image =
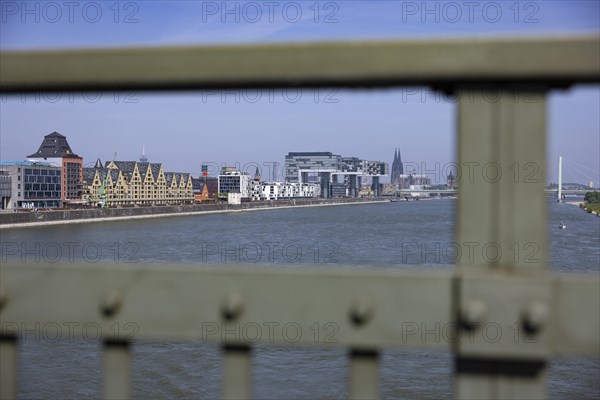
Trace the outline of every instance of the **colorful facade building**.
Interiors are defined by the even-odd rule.
[[[93,168],[84,168],[85,198],[88,204],[96,205],[117,206],[146,205],[144,206],[192,203],[194,200],[192,178],[189,173],[183,173],[165,172],[162,163],[155,163],[131,161],[112,161],[103,166],[99,159]]]
[[[193,189],[195,201],[198,202],[213,201],[217,199],[218,191],[218,177],[209,177],[205,176],[205,177],[192,178],[193,182]]]

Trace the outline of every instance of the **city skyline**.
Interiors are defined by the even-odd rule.
[[[165,163],[171,169],[200,175],[201,163],[251,165],[277,162],[282,170],[284,155],[291,151],[329,151],[392,163],[391,147],[402,146],[403,161],[433,170],[455,161],[455,100],[425,88],[403,88],[375,91],[325,89],[281,90],[203,91],[184,93],[75,93],[3,96],[0,105],[0,160],[21,160],[33,150],[31,145],[50,132],[57,131],[67,136],[76,152],[83,154],[85,163],[112,159],[114,152],[121,160],[137,160],[145,143],[148,159]],[[119,3],[118,10],[108,4],[91,2],[73,10],[60,10],[60,16],[41,2],[24,10],[19,3],[3,3],[0,42],[1,50],[129,46],[288,42],[292,41],[402,39],[475,36],[597,34],[600,29],[598,2],[527,2],[514,9],[507,3],[483,2],[475,9],[469,9],[465,3],[456,3],[463,17],[456,19],[446,3],[431,2],[424,10],[417,2],[353,2],[277,3],[279,7],[274,11],[263,9],[256,15],[245,2],[226,10],[218,2],[178,2],[167,9],[159,7],[159,2],[139,3]],[[546,183],[557,181],[557,161],[560,154],[595,171],[600,170],[598,151],[600,147],[600,91],[597,85],[553,91],[548,98],[548,173]],[[279,10],[295,10],[297,4],[303,17],[296,21],[292,14],[280,14]],[[101,7],[97,22],[91,13],[93,7]],[[500,11],[496,18],[492,13],[498,6]]]
[[[207,159],[191,170],[179,169],[181,172],[185,172],[197,177],[202,175],[202,168],[207,167],[208,176],[217,176],[220,170],[225,167],[233,167],[249,174],[253,174],[257,167],[260,174],[268,181],[285,181],[285,162],[275,161],[232,161],[226,162]],[[454,160],[446,163],[421,161],[414,161],[410,159],[402,162],[408,175],[422,175],[430,180],[432,184],[441,184],[445,183],[450,172],[456,175],[457,170],[467,171],[468,166],[459,166]],[[591,181],[598,188],[598,178],[589,178],[596,176],[592,169],[572,159],[563,157],[563,182],[587,184]],[[83,167],[90,168],[95,166],[99,161],[107,165],[114,157],[116,161],[127,161],[154,162],[165,163],[160,159],[149,159],[145,149],[145,144],[142,144],[137,156],[125,157],[118,156],[121,152],[117,151],[107,158],[92,156],[88,157],[82,153],[83,161]],[[386,156],[377,158],[377,161],[382,161],[388,165],[390,173],[382,176],[381,183],[393,182],[392,170],[396,153],[400,154],[402,147],[396,147],[391,163]],[[2,158],[1,161],[24,161],[32,159],[40,159],[34,153],[24,157],[15,156]],[[556,184],[551,179],[547,179],[547,184]],[[461,172],[457,172],[460,179]],[[323,149],[312,149],[319,151]],[[132,154],[130,151],[125,154]],[[55,131],[51,133],[61,133]],[[52,165],[52,160],[48,163]]]

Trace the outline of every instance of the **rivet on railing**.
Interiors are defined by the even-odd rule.
[[[460,316],[462,325],[464,329],[468,330],[472,330],[476,329],[478,325],[482,323],[486,313],[486,306],[482,301],[478,300],[470,300],[462,307]]]
[[[119,291],[115,289],[111,289],[106,295],[103,299],[101,303],[100,309],[102,314],[106,317],[112,317],[118,312],[121,307],[122,303],[122,297]]]
[[[8,302],[8,296],[7,291],[3,288],[5,287],[0,287],[0,311]]]
[[[230,322],[236,320],[242,314],[243,310],[243,301],[242,296],[238,293],[230,293],[222,304],[221,310],[221,314],[224,320]]]
[[[523,313],[522,318],[523,329],[527,333],[532,334],[536,334],[540,332],[543,328],[547,320],[548,314],[548,310],[546,305],[542,303],[538,302],[533,302],[527,307]]]
[[[353,303],[350,309],[350,319],[353,324],[358,327],[366,324],[372,319],[374,312],[374,308],[371,302],[366,298],[360,298]]]

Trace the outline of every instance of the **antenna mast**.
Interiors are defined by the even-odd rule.
[[[562,202],[562,156],[559,156],[558,175],[558,189],[557,200],[559,203]]]

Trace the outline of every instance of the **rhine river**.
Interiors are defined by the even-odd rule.
[[[446,248],[453,240],[454,199],[425,201],[305,208],[68,225],[2,230],[3,259],[17,261],[21,255],[6,243],[24,244],[32,249],[52,242],[63,248],[60,262],[82,261],[94,266],[99,260],[114,266],[127,262],[184,263],[194,269],[223,262],[239,266],[243,263],[299,269],[311,264],[321,268],[381,268],[400,269],[415,266],[420,269],[451,268],[454,260]],[[153,399],[174,398],[214,398],[220,396],[220,351],[216,345],[201,343],[160,343],[136,342],[133,347],[133,385],[135,398]],[[271,347],[259,345],[253,354],[254,396],[260,399],[287,399],[346,398],[347,374],[346,349],[326,348]],[[97,397],[101,396],[101,350],[99,342],[89,341],[48,343],[45,339],[26,338],[22,343],[20,394],[22,398],[51,398],[56,399]],[[381,359],[381,394],[383,398],[413,399],[420,398],[447,398],[452,396],[452,355],[445,352],[384,350]],[[550,267],[553,272],[600,272],[600,219],[570,205],[558,205],[549,199]],[[561,358],[551,360],[549,375],[549,395],[556,399],[591,399],[600,397],[600,359]],[[565,231],[557,228],[562,220],[569,226]],[[433,250],[422,255],[422,244]],[[27,254],[27,261],[33,261],[35,255]],[[48,252],[40,257],[58,257]]]

